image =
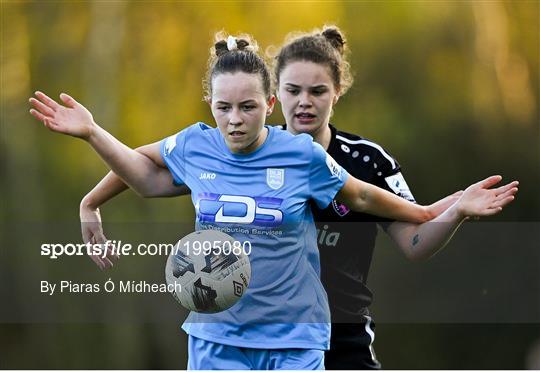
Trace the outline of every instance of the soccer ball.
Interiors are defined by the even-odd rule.
[[[251,268],[249,258],[251,251],[251,244],[242,244],[223,232],[212,230],[203,230],[189,234],[180,240],[169,255],[165,271],[166,281],[170,288],[175,288],[172,294],[181,305],[190,310],[203,313],[216,313],[227,309],[232,306],[240,299],[247,289],[251,275]]]

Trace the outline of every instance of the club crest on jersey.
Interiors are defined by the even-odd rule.
[[[346,205],[339,203],[335,200],[333,200],[332,203],[333,208],[336,213],[341,217],[343,217],[349,213],[350,211],[350,210]]]
[[[273,189],[276,190],[282,187],[284,183],[284,169],[276,168],[267,168],[267,174],[266,181],[268,186]]]

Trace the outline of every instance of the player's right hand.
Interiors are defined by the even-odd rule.
[[[58,103],[43,93],[36,90],[35,95],[28,100],[33,107],[30,112],[34,117],[42,122],[46,127],[52,131],[77,137],[86,140],[90,138],[96,125],[90,112],[83,106],[70,96],[64,93],[60,94],[60,98],[65,106]]]
[[[80,215],[82,236],[85,244],[89,243],[92,245],[100,244],[102,248],[106,250],[105,255],[102,253],[98,255],[89,254],[89,256],[101,270],[112,268],[114,261],[118,260],[119,256],[113,252],[112,247],[107,243],[108,241],[103,232],[102,223],[99,210],[98,208],[93,208],[85,204],[84,199],[80,206]]]

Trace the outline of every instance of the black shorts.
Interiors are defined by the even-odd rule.
[[[326,351],[325,356],[325,368],[329,370],[374,369],[380,369],[381,365],[377,360],[372,344],[374,340],[375,325],[369,316],[365,316],[365,322],[349,323],[333,323],[331,335],[330,350]]]

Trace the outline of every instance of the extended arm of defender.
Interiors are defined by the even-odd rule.
[[[421,224],[417,224],[404,222],[394,222],[387,228],[387,232],[394,242],[410,261],[421,261],[429,258],[447,245],[447,244],[464,220],[457,212],[455,204],[442,214],[430,221]]]
[[[416,224],[400,222],[394,222],[388,227],[387,232],[409,260],[416,261],[428,259],[442,249],[447,244],[464,220],[471,216],[488,215],[490,214],[481,212],[487,210],[486,205],[493,205],[488,212],[499,213],[503,207],[512,201],[518,190],[518,182],[515,181],[494,189],[489,189],[502,179],[498,176],[494,176],[469,186],[457,200],[447,209],[433,220],[420,224]],[[442,200],[451,201],[455,194]],[[440,206],[447,204],[438,202]],[[491,202],[492,198],[496,200]]]

